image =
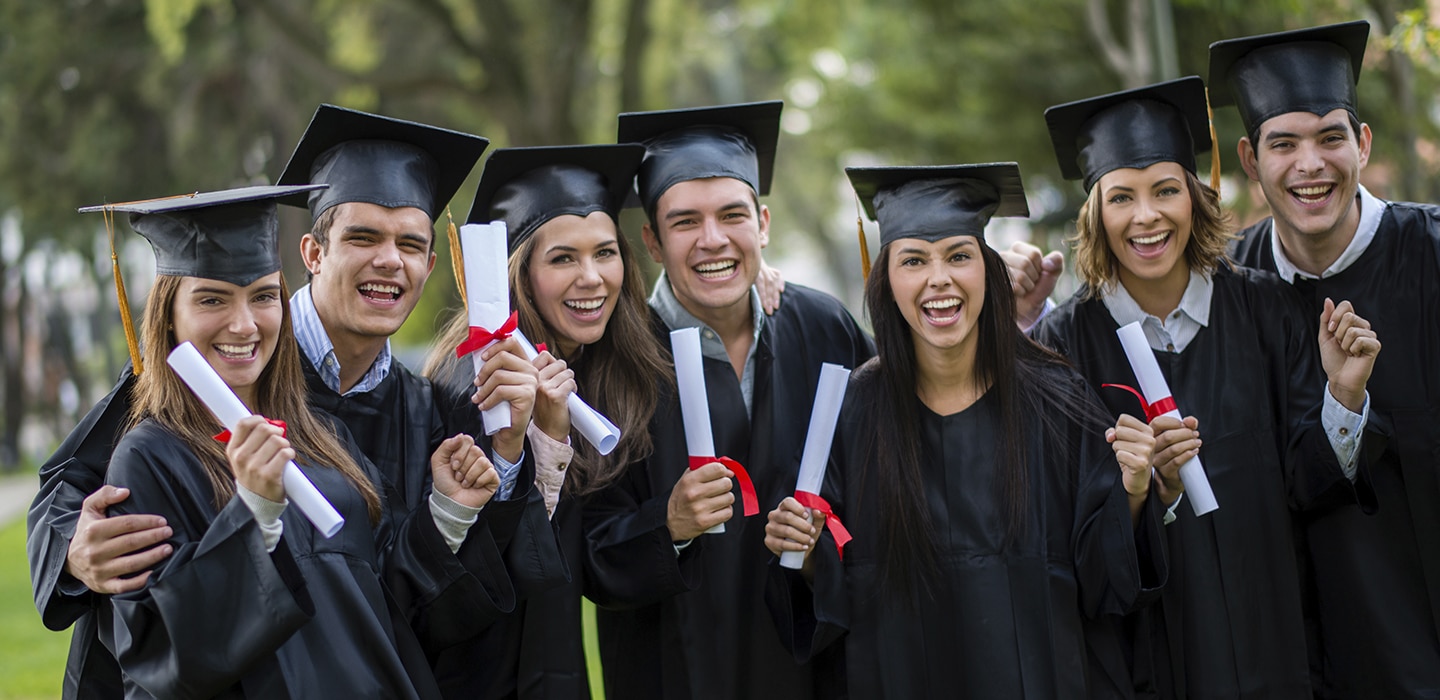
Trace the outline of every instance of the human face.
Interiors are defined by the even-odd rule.
[[[429,216],[420,209],[408,207],[392,209],[364,202],[348,202],[337,205],[336,215],[324,246],[308,233],[302,241],[302,255],[312,276],[311,291],[316,308],[330,340],[341,349],[383,341],[399,329],[416,305],[436,258],[431,246],[433,231]]]
[[[1138,286],[1179,282],[1181,289],[1188,282],[1189,272],[1184,256],[1192,231],[1192,200],[1185,169],[1175,162],[1159,162],[1142,169],[1122,168],[1104,174],[1095,185],[1100,190],[1101,216],[1107,245],[1118,261],[1121,281],[1132,293]]]
[[[533,303],[547,326],[553,332],[560,351],[570,357],[578,347],[596,342],[603,334],[616,306],[624,281],[624,264],[621,257],[616,227],[609,215],[602,211],[585,216],[563,215],[549,220],[536,230],[530,255],[527,280]]]
[[[190,341],[222,378],[248,406],[255,407],[256,382],[274,354],[284,313],[280,282],[280,272],[276,272],[261,278],[244,287],[225,282],[197,277],[183,277],[173,305],[173,331],[177,344]]]
[[[976,330],[985,299],[985,272],[979,240],[974,236],[958,235],[934,241],[906,238],[892,242],[893,252],[889,257],[887,268],[892,294],[901,313],[910,327],[917,354],[941,351],[947,354],[957,351],[973,359],[978,340]]]
[[[1252,148],[1248,138],[1240,140],[1239,153],[1246,174],[1260,184],[1280,233],[1325,238],[1335,235],[1350,236],[1358,226],[1360,210],[1355,206],[1360,170],[1368,163],[1371,141],[1368,125],[1362,125],[1358,135],[1352,131],[1348,111],[1337,109],[1323,116],[1301,111],[1283,114],[1264,121],[1258,132],[1259,143]]]
[[[681,182],[667,189],[658,200],[655,212],[659,233],[646,224],[642,234],[652,258],[663,266],[677,298],[684,307],[702,321],[749,312],[749,295],[759,270],[762,249],[768,244],[769,215],[767,207],[756,207],[755,193],[746,183],[732,178],[718,177]]]

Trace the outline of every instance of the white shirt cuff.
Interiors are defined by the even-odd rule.
[[[1352,483],[1356,478],[1358,454],[1364,427],[1368,421],[1369,399],[1367,390],[1361,413],[1357,414],[1349,410],[1333,397],[1330,391],[1330,386],[1327,382],[1324,394],[1322,413],[1322,425],[1342,471]]]
[[[562,442],[556,441],[532,422],[527,429],[527,436],[534,453],[536,471],[535,482],[543,497],[548,516],[553,516],[566,475],[566,470],[573,459],[574,449],[570,444],[569,436]]]
[[[1185,495],[1183,491],[1177,498],[1175,502],[1168,507],[1163,517],[1163,524],[1168,525],[1175,521],[1176,517],[1176,510],[1182,502]]]
[[[246,488],[237,481],[237,494],[250,510],[258,525],[267,551],[273,553],[283,533],[283,522],[279,519],[288,505],[288,498],[282,502],[274,502]]]
[[[691,545],[695,541],[692,539],[690,540],[686,540],[682,542],[676,542],[673,544],[677,558],[680,556],[684,549]]]
[[[429,503],[430,511],[436,527],[453,553],[457,551],[465,540],[469,529],[477,520],[481,508],[473,508],[457,502],[438,491],[432,491]]]

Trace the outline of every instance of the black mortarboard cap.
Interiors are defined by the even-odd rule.
[[[258,186],[149,200],[84,207],[79,212],[111,211],[129,213],[130,226],[151,243],[155,253],[157,274],[206,278],[246,287],[257,279],[282,269],[278,234],[277,199],[323,189],[325,185],[286,186]]]
[[[1018,165],[1014,162],[964,165],[846,168],[846,172],[868,215],[879,223],[882,246],[901,238],[915,238],[932,241],[958,235],[968,235],[983,239],[985,226],[992,217],[1028,217],[1029,213]]]
[[[543,224],[560,215],[586,216],[597,211],[605,212],[617,221],[646,148],[638,144],[604,144],[600,145],[510,148],[496,150],[487,160],[467,221],[471,223],[487,223],[498,219],[506,222],[511,253]]]
[[[1237,105],[1248,133],[1255,134],[1266,120],[1282,114],[1302,111],[1322,116],[1336,109],[1345,109],[1356,116],[1356,91],[1369,31],[1369,22],[1359,21],[1215,42],[1210,47],[1210,101],[1213,106]]]
[[[638,173],[637,181],[640,203],[651,208],[666,190],[679,182],[714,177],[729,177],[746,182],[759,196],[768,195],[771,184],[783,101],[769,101],[711,107],[620,114],[617,141],[621,143],[642,143],[648,148]]]
[[[414,122],[323,104],[317,110],[278,181],[279,186],[317,182],[330,185],[327,190],[281,200],[284,204],[309,207],[314,219],[330,207],[344,202],[366,202],[389,208],[414,207],[423,210],[434,221],[461,186],[490,142],[482,137]]]
[[[1044,113],[1062,175],[1067,179],[1082,179],[1088,192],[1104,173],[1121,168],[1144,168],[1159,162],[1177,162],[1192,174],[1196,173],[1195,153],[1208,151],[1212,146],[1209,132],[1204,83],[1198,76],[1184,78],[1050,107]]]

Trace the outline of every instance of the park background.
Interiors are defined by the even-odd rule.
[[[1027,238],[1048,249],[1060,249],[1084,194],[1077,183],[1060,180],[1041,112],[1050,105],[1185,75],[1206,75],[1211,41],[1362,18],[1373,25],[1359,88],[1361,114],[1376,136],[1363,181],[1381,198],[1440,202],[1440,0],[447,0],[20,0],[0,6],[0,498],[0,698],[57,698],[68,634],[45,631],[31,601],[21,513],[35,487],[37,467],[93,401],[106,392],[126,359],[106,232],[101,217],[75,214],[78,206],[274,182],[318,103],[327,102],[484,135],[497,147],[613,142],[618,112],[785,99],[767,258],[793,280],[835,293],[861,316],[856,204],[842,173],[845,166],[1019,161],[1033,214],[1029,221],[996,221],[989,238],[993,246]],[[459,304],[444,245],[426,294],[396,340],[397,351],[415,367],[442,318]],[[1264,200],[1238,167],[1234,143],[1243,134],[1234,109],[1216,113],[1225,202],[1244,224],[1266,215]],[[121,222],[114,233],[132,308],[141,309],[154,269],[149,247]],[[287,275],[294,287],[303,282],[297,243],[308,227],[307,211],[282,210]],[[480,167],[451,204],[457,218],[467,214]],[[639,217],[628,213],[622,227],[638,243]],[[879,247],[873,223],[868,226],[872,253]]]

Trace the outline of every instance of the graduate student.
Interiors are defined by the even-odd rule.
[[[533,420],[527,431],[531,445],[552,441],[572,446],[575,456],[559,470],[537,473],[537,484],[550,508],[571,578],[564,586],[530,595],[477,639],[446,651],[435,669],[444,694],[457,698],[590,698],[581,627],[581,598],[596,585],[589,571],[581,513],[591,494],[621,478],[629,464],[646,459],[653,449],[647,423],[661,403],[674,410],[673,390],[664,384],[671,370],[652,331],[639,264],[617,222],[645,149],[637,144],[500,149],[488,158],[468,219],[470,223],[506,222],[509,237],[511,298],[519,317],[519,328],[531,342],[548,346],[534,361],[540,377]],[[432,349],[424,374],[441,386],[471,386],[470,358],[456,359],[454,348],[465,338],[467,318],[459,313]],[[621,430],[621,440],[609,455],[602,455],[573,429],[566,396],[575,391]]]
[[[762,103],[620,115],[619,141],[645,143],[646,153],[637,177],[639,199],[648,216],[642,234],[650,255],[665,268],[649,300],[655,335],[669,355],[671,329],[699,328],[716,456],[732,457],[747,469],[763,510],[793,491],[804,431],[822,362],[854,367],[872,355],[870,342],[838,300],[798,285],[787,285],[783,301],[772,317],[763,314],[754,285],[770,229],[770,212],[758,199],[769,192],[782,103]],[[589,500],[583,517],[592,553],[609,571],[626,572],[598,584],[619,594],[595,601],[607,698],[812,698],[816,692],[815,668],[791,660],[763,609],[766,554],[760,518],[738,518],[734,472],[717,461],[691,469],[679,410],[657,413],[651,427],[653,454]],[[701,534],[722,521],[724,534]]]
[[[444,598],[434,593],[460,584],[454,574],[464,569],[454,553],[466,539],[473,514],[493,496],[499,477],[470,436],[448,438],[426,462],[435,482],[428,508],[432,531],[397,526],[382,503],[381,477],[337,425],[308,407],[280,266],[275,198],[315,187],[250,187],[88,209],[131,213],[130,224],[155,246],[157,276],[148,301],[141,333],[144,370],[135,380],[128,429],[115,447],[105,481],[132,492],[114,511],[159,514],[169,523],[171,555],[156,565],[139,589],[103,599],[98,608],[100,638],[120,664],[126,697],[437,697],[434,682],[406,613]],[[173,346],[190,342],[243,403],[258,414],[242,421],[231,436],[165,361]],[[338,533],[327,539],[289,504],[282,472],[291,459],[346,520]],[[458,605],[442,613],[464,614]]]
[[[525,449],[525,431],[530,422],[537,382],[536,371],[512,338],[484,351],[485,362],[469,392],[438,391],[392,355],[389,340],[413,311],[436,260],[434,224],[489,142],[471,134],[328,105],[318,107],[278,183],[314,182],[331,185],[325,190],[281,201],[310,209],[313,225],[300,247],[311,283],[296,291],[291,301],[312,402],[345,423],[362,448],[396,490],[392,505],[411,511],[423,503],[430,476],[411,467],[446,436],[464,431],[489,451],[502,478],[497,497],[479,516],[503,554],[510,583],[480,599],[494,602],[495,614],[513,609],[513,588],[559,585],[567,576],[542,500],[533,487],[537,463],[551,469],[570,460],[569,447],[546,453],[544,444],[533,455]],[[476,405],[487,407],[509,400],[512,426],[489,436],[484,435]]]
[[[771,607],[779,627],[800,661],[843,639],[849,697],[1082,698],[1087,693],[1083,617],[1127,611],[1152,596],[1166,577],[1160,530],[1161,506],[1151,491],[1150,460],[1154,439],[1148,426],[1127,414],[1112,423],[1079,375],[1017,330],[1006,264],[984,243],[983,230],[991,216],[1027,216],[1018,167],[1012,164],[846,169],[857,193],[880,227],[882,247],[866,284],[866,305],[875,330],[878,355],[851,375],[822,494],[853,537],[840,554],[832,537],[817,538],[826,518],[806,519],[805,509],[791,496],[770,512],[765,545],[774,553],[804,550],[807,560],[801,573],[773,567]]]
[[[1314,577],[1322,656],[1316,692],[1319,697],[1371,698],[1430,697],[1440,693],[1440,512],[1433,505],[1440,500],[1440,328],[1440,207],[1379,200],[1358,181],[1371,153],[1371,130],[1358,116],[1356,88],[1369,29],[1366,21],[1222,41],[1212,45],[1209,78],[1214,105],[1236,104],[1247,132],[1236,148],[1247,176],[1260,184],[1273,216],[1243,231],[1235,252],[1240,263],[1277,273],[1300,292],[1317,318],[1324,299],[1349,299],[1386,346],[1369,381],[1371,420],[1388,424],[1391,438],[1370,470],[1379,510],[1370,516],[1354,505],[1309,520],[1303,528]]]
[[[1196,153],[1211,150],[1203,81],[1194,76],[1051,107],[1045,114],[1063,176],[1082,180],[1089,195],[1076,221],[1075,266],[1083,285],[1076,295],[1039,321],[1031,335],[1070,360],[1115,415],[1147,415],[1135,396],[1104,384],[1139,386],[1115,330],[1138,322],[1185,418],[1153,417],[1158,495],[1170,509],[1166,529],[1172,575],[1157,604],[1127,623],[1109,621],[1120,633],[1131,632],[1135,668],[1102,668],[1095,675],[1140,694],[1151,688],[1162,697],[1213,698],[1310,698],[1311,694],[1291,512],[1318,513],[1356,503],[1355,479],[1366,406],[1365,387],[1380,348],[1374,330],[1341,299],[1326,304],[1317,330],[1307,305],[1273,274],[1233,266],[1224,253],[1233,235],[1216,191],[1196,178]],[[1178,503],[1185,488],[1177,475],[1181,464],[1199,455],[1220,508],[1202,517]]]

